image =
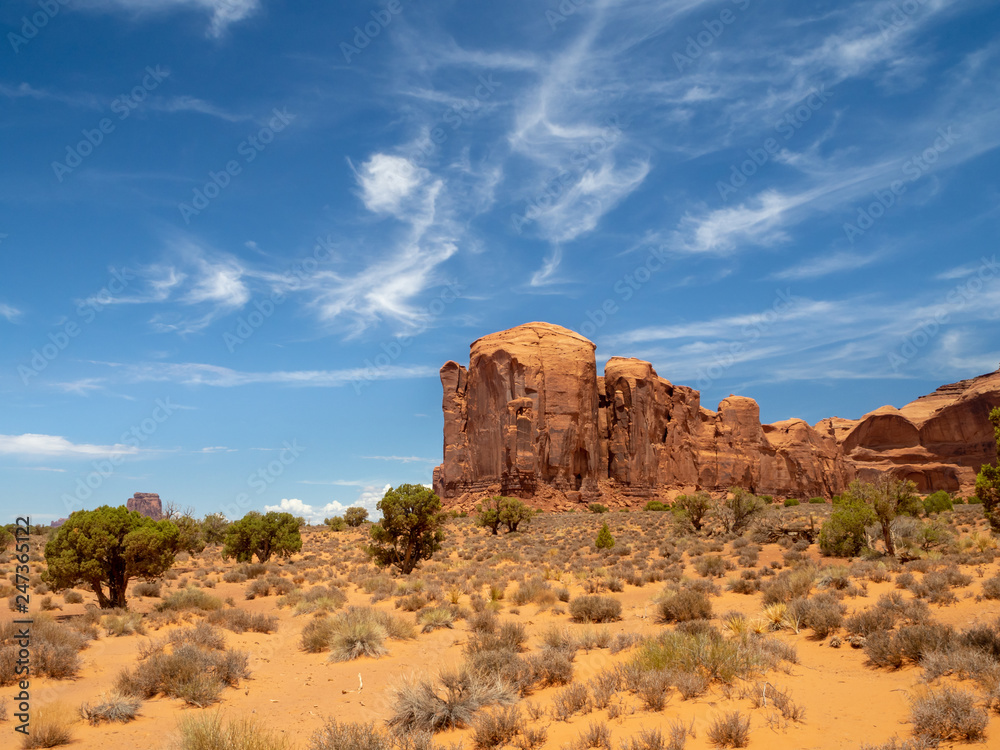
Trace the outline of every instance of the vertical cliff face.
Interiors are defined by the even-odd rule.
[[[722,401],[717,412],[701,408],[699,392],[660,378],[650,364],[639,360],[614,357],[607,362],[604,379],[608,445],[608,477],[630,495],[649,496],[668,490],[710,489],[718,492],[734,485],[765,494],[807,494],[829,496],[844,489],[854,475],[842,458],[835,439],[824,436],[799,419],[767,426],[760,423],[758,405],[752,399],[732,396]]]
[[[502,493],[529,496],[541,485],[565,491],[595,494],[600,473],[598,429],[598,395],[593,343],[569,330],[544,323],[533,323],[481,338],[472,344],[468,371],[451,361],[440,371],[444,390],[445,442],[444,462],[435,472],[435,489],[446,498],[458,493],[484,490],[497,484]]]
[[[921,491],[969,489],[979,466],[993,458],[992,430],[986,418],[991,407],[1000,405],[1000,372],[949,386],[899,409],[884,406],[859,420],[827,419],[813,427],[798,418],[762,426],[755,400],[731,395],[714,412],[701,407],[699,391],[661,379],[649,362],[612,356],[600,378],[596,373],[593,343],[566,328],[543,323],[531,323],[478,339],[471,347],[469,370],[452,361],[441,367],[444,420],[444,461],[434,472],[435,491],[449,500],[486,492],[581,501],[602,495],[620,498],[646,498],[702,489],[719,493],[737,485],[758,493],[796,497],[829,496],[843,491],[852,480],[886,472],[915,481]]]
[[[682,386],[676,386],[658,376],[650,364],[641,360],[612,357],[606,365],[604,380],[606,395],[605,411],[608,461],[608,477],[621,485],[629,494],[642,495],[654,494],[657,487],[666,484],[697,486],[699,470],[695,460],[695,445],[701,430],[700,398],[698,392]]]

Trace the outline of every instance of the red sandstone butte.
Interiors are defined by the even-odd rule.
[[[154,493],[146,493],[136,492],[133,497],[128,499],[126,505],[127,509],[131,511],[137,511],[143,515],[158,521],[162,519],[162,505],[159,495]]]
[[[469,369],[449,360],[441,369],[444,421],[444,462],[434,470],[434,491],[451,506],[468,506],[486,492],[533,498],[551,508],[600,499],[622,506],[700,489],[718,493],[738,485],[756,493],[790,497],[831,496],[844,490],[850,481],[884,472],[915,481],[920,491],[971,492],[978,467],[994,458],[994,441],[987,414],[1000,403],[1000,371],[946,386],[899,409],[887,405],[857,420],[825,419],[813,427],[798,418],[762,425],[755,400],[731,395],[714,412],[701,406],[699,391],[660,378],[648,361],[613,356],[598,377],[592,341],[556,325],[534,322],[483,337],[471,344]]]

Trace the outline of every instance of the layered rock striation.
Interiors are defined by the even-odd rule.
[[[603,376],[597,375],[593,343],[571,330],[537,321],[483,337],[471,344],[469,368],[449,360],[441,369],[444,419],[444,462],[433,471],[435,492],[455,506],[487,492],[541,499],[546,506],[613,498],[618,506],[700,489],[718,493],[736,485],[758,493],[789,497],[831,496],[844,490],[851,480],[886,472],[915,481],[920,491],[969,491],[979,467],[992,459],[994,446],[988,412],[1000,403],[1000,372],[946,386],[900,409],[885,406],[857,420],[825,419],[813,427],[799,418],[761,425],[758,405],[750,398],[730,396],[714,412],[701,406],[699,392],[660,377],[649,362],[613,356],[606,364]]]

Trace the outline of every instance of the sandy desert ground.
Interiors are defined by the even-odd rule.
[[[900,668],[874,666],[868,649],[851,647],[851,616],[870,609],[885,595],[898,596],[897,609],[912,601],[928,602],[926,611],[913,609],[913,622],[933,620],[959,632],[1000,621],[1000,600],[982,597],[1000,567],[979,506],[960,506],[942,517],[956,536],[951,545],[911,562],[821,557],[816,544],[784,538],[780,543],[756,544],[749,536],[730,540],[674,535],[669,512],[543,514],[519,533],[493,536],[466,517],[450,520],[444,549],[409,577],[378,570],[362,552],[367,526],[335,533],[315,526],[304,531],[302,553],[258,567],[222,561],[218,547],[180,558],[160,586],[130,587],[130,609],[142,617],[110,616],[94,611],[94,594],[47,593],[34,578],[33,609],[45,604],[60,628],[81,630],[93,636],[79,653],[79,668],[65,679],[35,678],[32,682],[32,711],[48,707],[73,720],[70,747],[122,750],[171,747],[181,720],[219,711],[224,719],[252,717],[297,748],[310,748],[310,739],[330,716],[342,722],[374,722],[381,727],[398,712],[397,687],[459,668],[489,627],[514,622],[524,627],[520,658],[537,666],[548,651],[559,651],[561,668],[527,686],[517,698],[523,731],[509,743],[523,748],[608,747],[651,747],[636,740],[644,729],[688,728],[683,746],[692,750],[714,747],[708,728],[721,715],[735,710],[750,718],[749,747],[783,750],[857,747],[913,738],[909,699],[927,688],[953,684],[974,692],[991,717],[982,742],[1000,748],[995,684],[948,662],[932,681],[928,662],[906,658]],[[142,701],[135,721],[92,725],[79,716],[78,708],[116,690],[121,671],[142,666],[142,653],[172,650],[165,640],[207,620],[228,649],[247,651],[249,674],[202,707],[163,694]],[[693,633],[715,627],[724,641],[771,639],[790,647],[754,673],[730,678],[709,675],[706,689],[685,699],[670,677],[651,687],[648,701],[632,666],[646,654],[641,640],[679,629]],[[333,662],[322,642],[315,653],[304,648],[303,631],[354,606],[374,608],[413,625],[413,637],[386,639],[386,655]],[[767,620],[764,602],[805,596],[842,609],[844,615],[816,631],[772,610]],[[711,604],[711,622],[664,622],[662,597],[682,589]],[[574,621],[572,602],[590,596],[609,597],[621,604],[620,617],[599,624]],[[434,745],[476,747],[475,724],[436,732]],[[16,747],[14,684],[0,688],[6,703],[3,747]],[[259,614],[267,632],[235,632],[224,625],[236,621],[233,610]],[[200,608],[170,608],[178,593],[194,587],[204,593]],[[825,517],[829,505],[778,509],[786,518]],[[597,550],[592,542],[605,521],[617,542],[611,550]],[[41,570],[40,537],[34,536],[33,575]],[[422,632],[429,616],[445,626]],[[16,616],[5,608],[0,623],[8,624]],[[13,563],[4,555],[4,572],[13,575]]]

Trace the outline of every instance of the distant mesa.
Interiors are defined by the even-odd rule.
[[[162,505],[159,495],[155,493],[148,493],[136,492],[133,497],[128,499],[126,505],[127,509],[131,511],[137,511],[143,515],[158,521],[163,518]]]
[[[536,506],[557,509],[598,500],[615,507],[643,504],[649,499],[699,490],[722,492],[732,486],[781,497],[829,497],[843,491],[854,478],[869,479],[883,473],[914,481],[921,492],[942,490],[972,494],[978,467],[992,460],[996,452],[988,412],[1000,404],[1000,371],[945,386],[899,409],[886,405],[858,419],[827,418],[812,426],[797,418],[761,425],[758,404],[748,397],[729,396],[713,412],[701,406],[699,391],[662,379],[647,361],[612,356],[599,377],[592,342],[569,329],[535,321],[472,342],[468,368],[450,360],[441,369],[444,421],[444,462],[434,469],[434,490],[451,507],[471,508],[486,493],[534,498]]]
[[[59,528],[69,519],[65,518],[61,518],[51,522],[50,525],[51,528]]]

